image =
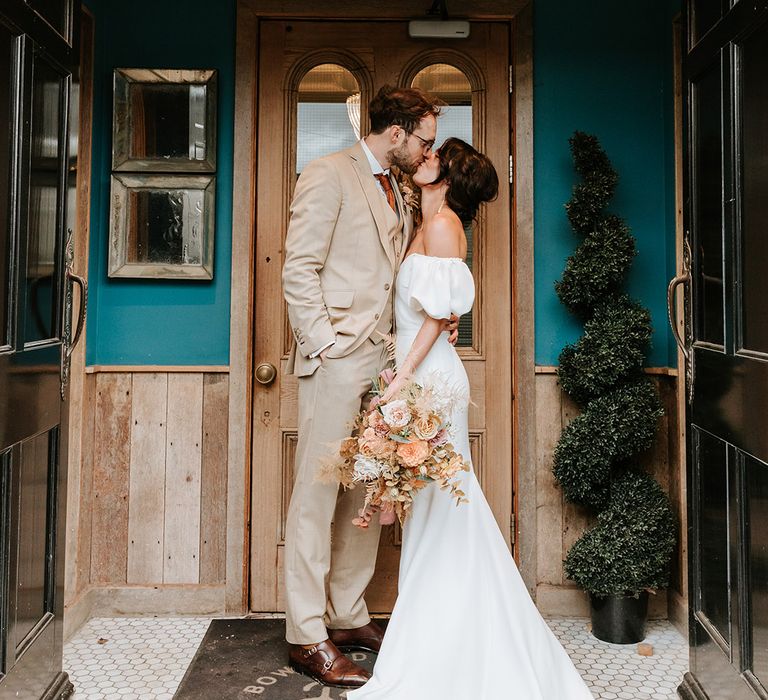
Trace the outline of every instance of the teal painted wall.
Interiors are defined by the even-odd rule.
[[[234,0],[223,2],[153,0],[86,0],[96,18],[92,215],[87,360],[88,364],[228,364],[229,348],[235,17]],[[651,308],[655,329],[649,365],[674,367],[676,355],[666,321],[665,294],[667,280],[674,274],[674,220],[671,22],[677,2],[648,3],[642,0],[620,3],[598,0],[592,3],[534,0],[535,311],[537,364],[554,365],[564,344],[577,338],[582,330],[561,305],[552,288],[577,240],[568,226],[563,206],[575,181],[566,140],[576,128],[597,134],[622,177],[612,209],[630,222],[640,250],[629,279],[629,291]],[[111,80],[114,67],[217,68],[219,72],[218,155],[214,281],[210,282],[111,280],[106,275],[111,135]]]
[[[674,153],[672,69],[672,20],[679,3],[634,1],[620,3],[604,0],[587,3],[564,2],[560,0],[534,0],[534,180],[536,364],[555,365],[563,345],[578,338],[582,328],[560,303],[552,286],[561,275],[566,259],[580,241],[568,225],[564,208],[576,180],[567,140],[576,128],[597,135],[619,173],[620,182],[610,209],[628,222],[636,238],[638,251],[628,279],[628,291],[650,308],[655,331],[648,359],[649,366],[676,366],[676,352],[666,318],[666,286],[675,269],[674,228]]]
[[[93,162],[89,278],[90,293],[86,360],[88,364],[227,365],[229,360],[232,191],[234,100],[235,5],[232,0],[213,3],[203,0],[168,1],[158,0],[86,0],[95,17]],[[107,251],[111,157],[112,73],[115,67],[195,68],[218,69],[218,109],[214,277],[212,281],[118,280],[107,278]]]

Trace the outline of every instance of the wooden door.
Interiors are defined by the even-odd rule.
[[[0,8],[0,698],[55,698],[71,687],[62,669],[62,632],[66,483],[66,436],[63,427],[66,367],[62,363],[70,334],[65,312],[65,233],[74,214],[66,204],[73,199],[76,147],[70,135],[70,109],[76,117],[79,9],[71,0],[44,2],[40,0],[5,0]]]
[[[699,0],[689,3],[689,44],[685,65],[687,85],[687,133],[686,225],[691,253],[691,275],[687,385],[690,402],[687,415],[688,437],[690,644],[690,670],[680,690],[684,697],[724,700],[768,697],[768,395],[768,197],[768,81],[768,2],[721,4]]]
[[[283,371],[292,340],[281,290],[282,248],[288,222],[288,209],[295,181],[307,161],[353,144],[359,137],[355,127],[359,123],[366,134],[367,104],[382,84],[418,85],[443,97],[450,106],[438,124],[438,145],[445,137],[457,134],[491,156],[502,181],[506,183],[510,151],[509,24],[473,22],[470,39],[452,42],[409,39],[406,22],[263,21],[260,26],[258,116],[254,366],[269,363],[279,369],[274,383],[263,385],[254,382],[250,597],[252,611],[283,611],[282,562],[284,527],[293,480],[293,459],[297,437],[297,382]],[[514,532],[512,508],[512,363],[510,187],[502,186],[498,200],[491,204],[472,232],[471,263],[479,286],[474,312],[462,319],[459,348],[470,378],[473,402],[470,414],[471,456],[505,538]],[[383,529],[377,571],[366,598],[372,611],[390,611],[395,598],[399,555],[399,529]]]

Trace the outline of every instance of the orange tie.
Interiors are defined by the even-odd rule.
[[[396,203],[393,188],[390,180],[388,176],[382,173],[374,174],[374,176],[382,186],[388,203],[392,210],[396,212]]]

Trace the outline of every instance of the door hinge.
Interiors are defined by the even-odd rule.
[[[514,183],[514,162],[513,157],[511,154],[509,157],[509,183],[512,184]]]
[[[514,90],[514,67],[510,64],[508,74],[508,86],[509,94],[512,94]]]
[[[510,538],[511,544],[515,545],[514,544],[516,540],[516,531],[515,514],[514,511],[511,515],[510,526]]]

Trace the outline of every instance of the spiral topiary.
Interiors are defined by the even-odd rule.
[[[597,512],[598,525],[584,533],[569,552],[565,561],[565,574],[594,595],[636,595],[645,588],[662,588],[668,584],[669,566],[676,535],[674,517],[667,498],[656,482],[632,464],[635,457],[652,446],[662,409],[654,384],[642,371],[652,332],[650,311],[620,291],[637,250],[628,226],[619,217],[603,212],[615,190],[619,178],[595,136],[576,131],[570,141],[575,168],[584,180],[576,185],[566,209],[572,228],[585,239],[567,261],[563,277],[554,285],[559,298],[569,310],[584,321],[584,334],[577,342],[566,346],[559,357],[558,382],[583,410],[563,431],[554,453],[553,472],[567,499]]]

